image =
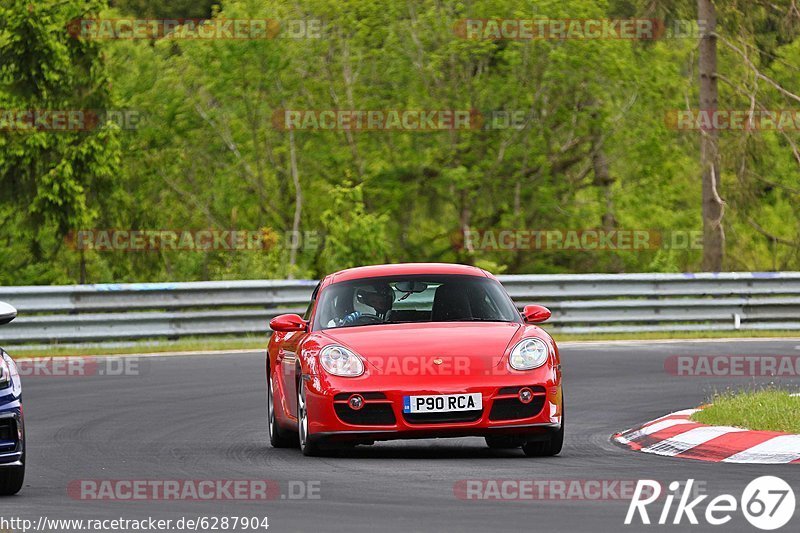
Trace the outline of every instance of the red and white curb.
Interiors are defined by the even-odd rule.
[[[694,422],[689,418],[700,409],[689,409],[670,414],[642,425],[614,435],[611,440],[635,451],[664,456],[683,458],[714,462],[764,464],[773,464],[800,463],[800,436],[770,431],[753,431],[732,427],[706,425]]]

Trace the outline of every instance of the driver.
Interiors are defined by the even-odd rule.
[[[385,320],[386,313],[391,310],[395,297],[394,292],[388,283],[381,283],[373,286],[373,291],[364,290],[358,292],[357,297],[359,302],[374,309],[376,315]]]
[[[353,305],[348,305],[343,302],[348,299],[342,298],[341,304],[337,300],[336,311],[336,316],[340,318],[329,321],[328,327],[338,327],[356,324],[361,319],[366,317],[377,318],[381,321],[385,320],[387,312],[391,310],[395,298],[395,294],[391,287],[388,283],[378,283],[369,287],[356,290],[356,299],[359,303],[371,308],[375,311],[374,315],[367,314],[353,309]]]

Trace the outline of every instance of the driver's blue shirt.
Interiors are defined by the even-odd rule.
[[[328,325],[328,327],[339,327],[352,324],[356,322],[362,315],[362,312],[355,311],[350,313],[342,318],[335,321],[331,320]]]

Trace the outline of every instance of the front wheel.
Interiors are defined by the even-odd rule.
[[[307,399],[305,382],[301,375],[297,386],[298,393],[297,403],[298,421],[298,434],[299,446],[304,456],[318,456],[323,455],[319,442],[311,439],[308,431],[309,425],[309,418],[307,406]]]
[[[531,457],[541,457],[558,455],[562,451],[564,436],[564,420],[562,416],[562,423],[560,429],[552,434],[547,440],[541,441],[534,441],[526,443],[522,446],[525,455]]]
[[[21,466],[4,467],[0,467],[0,496],[10,496],[16,494],[22,489],[25,475],[25,458],[23,454],[21,461]]]
[[[281,428],[276,419],[275,410],[274,391],[271,377],[271,373],[267,373],[267,395],[268,417],[269,438],[271,446],[275,448],[288,448],[296,446],[296,439],[285,430]]]

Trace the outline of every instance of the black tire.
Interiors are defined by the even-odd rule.
[[[491,449],[514,449],[522,446],[523,442],[520,438],[511,436],[487,436],[485,439],[487,446]]]
[[[0,467],[0,496],[10,496],[16,494],[22,489],[25,475],[25,457],[24,453],[21,460],[22,466],[4,467]]]
[[[560,429],[553,433],[545,440],[529,442],[523,445],[523,450],[526,456],[531,457],[541,457],[558,455],[562,450],[564,438],[565,424],[564,417],[562,411],[562,421]]]
[[[280,427],[275,416],[274,405],[274,392],[272,386],[271,373],[267,373],[267,400],[268,422],[269,435],[270,443],[273,448],[289,448],[296,447],[297,443],[297,439],[289,432]]]
[[[301,375],[297,385],[297,402],[298,424],[298,442],[303,455],[312,457],[325,455],[320,440],[311,438],[308,433],[308,414],[306,406],[306,399],[305,382]]]

